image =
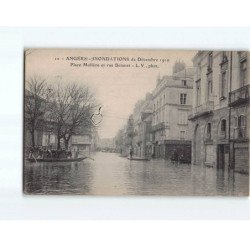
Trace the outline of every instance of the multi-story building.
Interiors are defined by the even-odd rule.
[[[152,113],[152,107],[153,109],[152,100],[152,94],[148,93],[147,92],[145,99],[138,101],[135,106],[133,114],[134,132],[134,134],[132,146],[134,155],[138,156],[139,157],[151,156],[151,135]]]
[[[153,113],[152,122],[153,156],[157,158],[170,158],[174,151],[184,155],[186,159],[191,160],[191,137],[188,119],[188,114],[192,108],[192,98],[193,78],[194,68],[186,68],[183,63],[177,62],[174,67],[173,71],[173,75],[169,76],[158,77],[157,81],[157,85],[153,93]]]
[[[152,136],[151,136],[152,118],[153,106],[152,99],[152,95],[151,93],[147,93],[145,98],[142,103],[140,107],[139,127],[138,134],[138,138],[137,143],[138,141],[139,152],[138,156],[143,157],[151,157],[152,153]]]
[[[195,70],[195,85],[193,91],[193,110],[189,117],[192,122],[193,141],[192,160],[193,164],[211,166],[224,169],[233,168],[237,171],[248,172],[248,166],[249,168],[247,117],[249,117],[249,86],[248,82],[249,76],[249,71],[247,65],[249,61],[249,53],[244,52],[216,51],[199,51],[193,59]]]

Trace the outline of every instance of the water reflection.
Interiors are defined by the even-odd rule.
[[[177,195],[181,196],[186,195],[248,195],[249,184],[247,175],[235,174],[231,171],[227,172],[222,170],[217,171],[216,169],[199,166],[194,166],[187,164],[174,164],[166,160],[153,160],[145,162],[139,161],[130,161],[113,153],[100,153],[94,155],[94,161],[86,160],[82,162],[66,163],[26,163],[25,170],[25,189],[26,193],[42,194],[61,194],[116,195]]]
[[[78,164],[80,163],[38,163],[26,164],[25,169],[25,193],[44,194],[58,194],[56,193],[65,194],[88,194],[90,189],[91,183],[93,178],[92,171],[90,171],[90,165],[86,162],[82,168]]]

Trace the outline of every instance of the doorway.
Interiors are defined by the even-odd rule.
[[[228,170],[229,160],[229,145],[227,144],[219,144],[217,150],[217,168],[219,169]]]

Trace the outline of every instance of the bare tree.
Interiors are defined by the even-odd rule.
[[[48,109],[48,106],[51,90],[48,86],[45,80],[35,76],[26,81],[25,98],[25,124],[31,135],[31,143],[34,148],[35,144],[35,131],[43,126],[43,118]]]
[[[69,141],[72,135],[76,134],[84,130],[89,130],[93,125],[90,118],[94,108],[96,107],[95,102],[94,96],[91,92],[88,87],[75,84],[69,84],[65,86],[61,85],[57,85],[57,87],[54,91],[53,100],[51,107],[51,117],[55,124],[54,129],[57,136],[57,148],[60,149],[61,147],[61,139],[63,139],[66,148],[68,148]]]

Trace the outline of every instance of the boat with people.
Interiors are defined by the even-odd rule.
[[[74,152],[72,152],[68,150],[61,150],[63,149],[57,150],[53,150],[49,148],[37,147],[31,147],[28,152],[28,156],[26,159],[27,161],[32,162],[79,162],[84,160],[88,158],[92,159],[91,158],[87,156],[80,156],[78,151]]]
[[[28,158],[26,159],[30,162],[78,162],[82,161],[87,158],[89,157],[79,157],[77,158],[43,158],[45,159],[39,158]]]

